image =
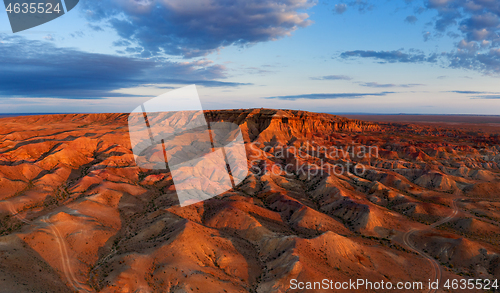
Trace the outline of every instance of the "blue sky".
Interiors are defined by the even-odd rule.
[[[322,112],[467,114],[500,114],[500,2],[495,0],[396,0],[380,1],[360,0],[338,1],[278,0],[265,1],[245,0],[81,0],[77,7],[60,18],[23,32],[12,34],[6,12],[0,14],[0,113],[129,112],[144,101],[170,90],[190,84],[196,83],[204,109],[239,108],[275,108],[298,109]]]

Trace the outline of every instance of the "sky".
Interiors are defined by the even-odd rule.
[[[203,109],[266,108],[295,109],[319,112],[342,113],[391,113],[500,115],[500,0],[359,0],[337,1],[280,0],[81,0],[75,8],[57,19],[22,32],[12,33],[6,12],[0,12],[0,113],[78,113],[129,112],[149,99],[180,87],[196,83]]]

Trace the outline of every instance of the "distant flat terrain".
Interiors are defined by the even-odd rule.
[[[63,113],[0,113],[0,118],[17,117],[22,116],[26,116],[43,115],[61,114]]]
[[[403,115],[387,115],[365,114],[343,114],[344,117],[366,121],[379,122],[410,123],[425,124],[438,126],[440,125],[449,128],[474,131],[482,131],[490,133],[500,133],[500,115],[482,116],[484,115]]]

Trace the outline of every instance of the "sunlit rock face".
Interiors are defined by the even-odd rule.
[[[468,275],[477,278],[500,279],[500,169],[499,134],[467,129],[467,125],[450,129],[444,124],[431,126],[403,123],[372,123],[331,115],[288,110],[244,109],[203,112],[206,123],[228,123],[238,126],[246,151],[235,156],[246,155],[246,167],[238,166],[230,176],[235,187],[204,201],[181,207],[177,189],[170,169],[138,166],[131,147],[127,114],[85,114],[0,118],[0,292],[233,292],[284,292],[290,289],[292,278],[299,282],[344,281],[360,278],[375,282],[421,281],[425,283],[439,275],[442,280]],[[206,162],[194,175],[182,168],[182,183],[200,175],[218,183],[226,167]],[[200,147],[208,141],[194,140],[186,133],[168,149],[182,161],[182,155]],[[152,150],[146,155],[165,160],[164,153]],[[185,123],[188,116],[172,116],[176,123]],[[199,185],[197,189],[206,190],[218,187]],[[163,123],[173,124],[174,120],[162,119]]]

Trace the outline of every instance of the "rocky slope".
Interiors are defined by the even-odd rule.
[[[207,201],[180,208],[169,170],[149,170],[136,167],[130,145],[126,114],[48,115],[0,119],[0,292],[286,292],[301,292],[290,288],[290,280],[317,282],[327,279],[342,282],[360,278],[375,282],[396,282],[421,281],[426,285],[429,279],[439,278],[442,286],[447,279],[475,278],[500,279],[500,136],[434,126],[387,123],[377,124],[330,115],[287,110],[251,109],[205,112],[207,120],[233,122],[239,125],[245,140],[250,172],[246,179],[235,188]],[[224,172],[215,166],[208,166],[213,173]],[[374,292],[362,289],[358,292]]]

